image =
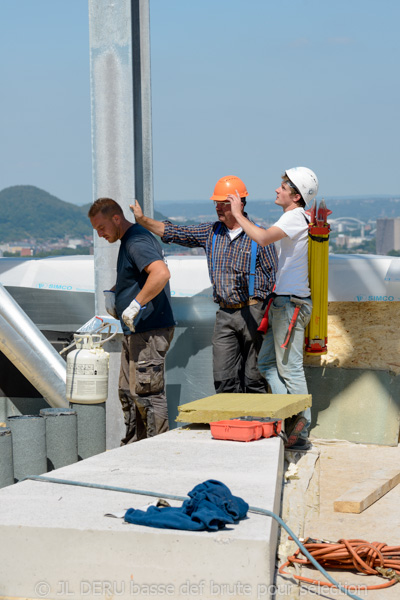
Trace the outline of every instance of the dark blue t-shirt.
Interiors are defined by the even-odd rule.
[[[143,287],[147,279],[148,275],[144,269],[154,261],[164,260],[161,246],[152,234],[138,224],[133,224],[126,232],[122,238],[117,261],[117,280],[115,290],[116,311],[120,319],[124,334],[132,333],[122,320],[121,316],[123,312]],[[169,282],[164,289],[146,305],[145,309],[141,310],[135,321],[135,332],[141,332],[148,331],[152,329],[175,326],[171,305]]]

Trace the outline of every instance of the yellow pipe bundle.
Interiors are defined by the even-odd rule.
[[[329,240],[330,226],[327,222],[327,216],[332,213],[327,208],[324,200],[321,201],[317,212],[315,199],[312,207],[308,213],[311,218],[309,226],[308,254],[309,260],[309,281],[313,306],[311,317],[305,333],[305,353],[311,355],[321,355],[327,353],[328,304],[328,279],[329,257]]]

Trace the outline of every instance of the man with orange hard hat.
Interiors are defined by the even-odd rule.
[[[215,204],[218,221],[188,226],[178,226],[167,221],[163,222],[144,216],[138,201],[131,206],[137,222],[150,231],[161,237],[164,243],[174,243],[188,247],[203,247],[206,254],[210,279],[213,285],[213,299],[220,306],[217,312],[212,341],[213,351],[213,374],[216,393],[265,393],[267,389],[266,381],[260,374],[257,365],[257,358],[262,342],[262,334],[257,330],[265,311],[268,301],[268,297],[274,287],[277,264],[277,257],[274,244],[262,247],[253,242],[243,230],[232,213],[230,202],[227,198],[238,191],[241,201],[241,211],[247,216],[244,210],[248,193],[245,185],[241,179],[235,176],[225,176],[218,181],[211,197]]]

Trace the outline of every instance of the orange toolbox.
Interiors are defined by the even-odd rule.
[[[225,440],[242,441],[246,442],[260,439],[262,437],[273,437],[280,434],[282,427],[282,420],[266,417],[253,417],[241,417],[233,419],[214,422],[210,422],[211,434],[216,439]]]

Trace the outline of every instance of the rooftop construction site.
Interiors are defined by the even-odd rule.
[[[286,212],[302,211],[309,294],[280,292],[287,234],[276,225],[266,230],[245,222],[247,188],[237,176],[222,177],[213,190],[217,223],[191,226],[189,242],[186,228],[154,220],[149,0],[89,0],[93,202],[88,215],[94,230],[94,256],[74,256],[23,260],[0,258],[0,537],[0,600],[65,600],[166,597],[178,600],[197,598],[289,600],[323,598],[398,599],[400,587],[400,344],[397,325],[400,296],[400,257],[376,255],[329,255],[330,206],[319,193],[317,176],[307,167],[292,167],[282,175],[276,202]],[[237,310],[261,316],[254,330],[265,336],[257,349],[260,364],[266,337],[287,299],[293,305],[275,361],[279,381],[255,377],[250,367],[233,382],[223,369],[230,355],[229,345],[220,345],[216,335],[236,326]],[[241,261],[248,261],[247,299],[221,296],[217,273],[228,254],[218,237],[226,230],[229,244],[248,234],[248,248],[235,254],[232,272],[239,276]],[[293,390],[284,377],[298,330],[305,337],[300,352],[307,386]],[[205,257],[172,255],[159,261],[154,239],[205,249]],[[140,291],[121,307],[128,279],[127,271],[137,268]],[[151,260],[141,262],[126,240],[132,226]],[[260,299],[260,264],[263,259],[271,271],[271,289]],[[163,420],[148,399],[165,397],[168,411]],[[136,385],[135,418],[125,397],[132,393],[132,378]],[[143,292],[157,272],[153,296]],[[159,309],[163,321],[159,328],[152,320]],[[260,243],[271,230],[280,237]],[[226,323],[217,321],[225,309]],[[116,197],[122,212],[112,206]],[[308,321],[300,327],[309,306]]]

